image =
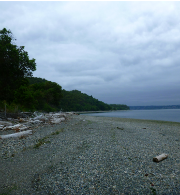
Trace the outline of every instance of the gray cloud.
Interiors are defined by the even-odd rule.
[[[180,60],[180,15],[179,10],[180,6],[180,2],[0,2],[0,28],[6,28],[11,30],[17,40],[17,45],[24,45],[29,54],[30,58],[35,58],[37,63],[37,70],[33,76],[45,78],[61,85],[63,89],[70,90],[77,89],[102,101],[109,103],[123,103],[129,105],[151,105],[180,104],[180,78],[179,76],[180,68],[179,64]]]

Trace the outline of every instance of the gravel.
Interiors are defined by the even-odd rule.
[[[58,194],[62,195],[71,194],[130,194],[154,194],[173,195],[180,194],[180,123],[156,121],[102,117],[97,117],[82,115],[74,115],[67,121],[57,125],[40,126],[33,129],[33,135],[22,139],[12,138],[5,140],[0,140],[0,193],[11,194],[22,194],[26,195],[33,194]],[[163,153],[168,153],[168,158],[158,163],[153,162],[153,157]]]

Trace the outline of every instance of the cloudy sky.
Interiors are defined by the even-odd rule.
[[[58,83],[64,90],[72,90],[76,89],[106,103],[127,104],[128,106],[139,105],[171,105],[180,104],[180,2],[120,2],[95,1],[91,2],[68,2],[62,1],[56,2],[4,2],[0,1],[0,30],[4,28],[10,29],[17,40],[16,45],[21,46],[25,46],[25,50],[29,53],[29,58],[36,58],[37,69],[34,73],[34,77],[40,77]]]

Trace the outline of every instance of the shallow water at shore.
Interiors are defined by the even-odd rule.
[[[180,122],[180,109],[159,109],[155,110],[132,110],[114,111],[110,112],[96,113],[85,113],[84,115],[96,116],[109,117],[126,118],[141,119],[154,120],[171,121],[176,122]]]

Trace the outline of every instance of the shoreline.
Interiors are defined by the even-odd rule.
[[[87,116],[93,117],[106,118],[108,119],[109,118],[113,119],[111,120],[115,119],[119,120],[123,122],[145,122],[149,123],[148,122],[152,123],[156,123],[169,124],[176,124],[180,126],[180,122],[171,121],[159,120],[144,119],[127,118],[114,117],[102,116],[98,116],[84,115],[85,116],[89,117]]]
[[[115,111],[100,113],[81,113],[84,115],[91,116],[95,116],[119,118],[124,118],[135,119],[155,121],[164,121],[175,122],[180,123],[180,109],[164,109],[162,112],[162,109],[157,109],[159,110],[125,110]]]
[[[12,139],[0,141],[0,151],[2,155],[0,159],[1,168],[0,189],[0,193],[5,193],[9,190],[11,194],[46,194],[50,193],[59,194],[117,194],[151,194],[155,192],[158,194],[179,194],[180,190],[180,172],[179,168],[180,164],[180,123],[165,121],[153,121],[137,119],[133,119],[109,117],[101,117],[82,115],[72,115],[68,120],[59,124],[39,127],[35,129],[33,134],[25,139]],[[168,158],[159,163],[153,162],[153,157],[163,153],[168,153]],[[43,142],[40,146],[36,144]]]

